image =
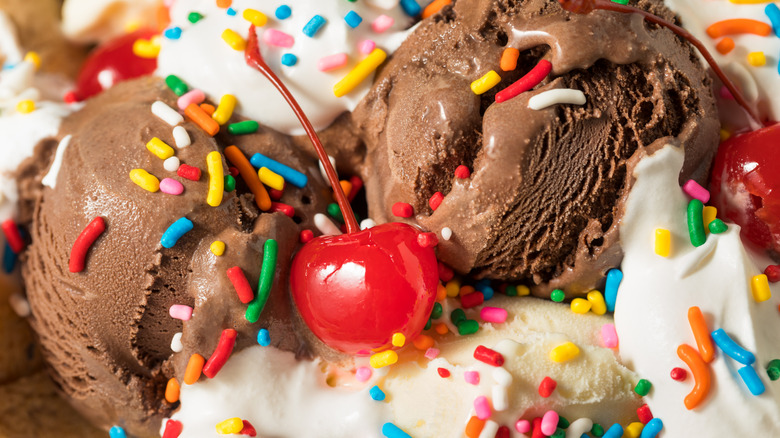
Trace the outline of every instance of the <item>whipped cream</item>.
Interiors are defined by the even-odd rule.
[[[85,43],[103,42],[113,37],[119,36],[129,29],[140,26],[149,27],[155,27],[156,14],[158,9],[162,4],[161,0],[65,0],[62,9],[62,29],[65,36],[75,41]]]
[[[237,13],[232,17],[212,0],[177,1],[171,9],[172,26],[183,29],[179,39],[162,38],[157,74],[164,77],[171,74],[177,75],[192,87],[202,90],[216,103],[223,94],[233,94],[239,99],[238,112],[284,133],[296,135],[304,134],[299,121],[282,97],[261,73],[246,64],[243,51],[235,51],[221,37],[224,30],[229,28],[245,39],[251,24],[241,16],[244,10],[253,9],[264,13],[268,18],[267,24],[257,30],[262,57],[292,92],[316,129],[324,129],[343,112],[352,110],[369,89],[372,82],[373,74],[351,92],[340,98],[335,97],[333,87],[366,55],[359,53],[358,44],[366,40],[371,40],[388,54],[396,49],[406,37],[413,19],[404,13],[398,5],[398,1],[350,2],[342,0],[312,0],[289,2],[265,0],[234,0],[231,6]],[[273,47],[263,41],[263,33],[270,30],[283,32],[295,38],[291,48]],[[323,57],[343,53],[348,55],[347,66],[325,72],[318,70],[318,61]],[[305,35],[302,29],[317,14],[328,21],[313,38]],[[372,29],[372,22],[383,14],[393,18],[393,26],[379,34]],[[351,10],[363,17],[360,25],[353,29],[346,24],[344,17]],[[275,10],[284,3],[291,7],[292,15],[285,19],[276,19]],[[292,66],[282,65],[281,58],[285,53],[297,56],[297,63]],[[194,24],[189,22],[188,15],[192,12],[201,13],[204,17]],[[422,7],[429,2],[417,1]]]
[[[765,368],[769,361],[780,358],[780,345],[777,341],[780,323],[777,311],[780,300],[780,287],[771,284],[772,299],[759,303],[752,298],[750,283],[751,277],[761,273],[769,261],[749,252],[741,243],[738,226],[730,224],[727,232],[717,235],[709,234],[705,245],[695,248],[690,244],[686,222],[686,208],[688,200],[678,185],[677,178],[683,162],[683,152],[679,148],[667,146],[640,162],[635,170],[636,184],[629,195],[620,230],[622,246],[625,254],[622,266],[624,277],[618,293],[614,317],[619,340],[620,355],[624,363],[654,385],[646,399],[654,415],[664,422],[663,436],[667,438],[733,436],[780,436],[780,385],[769,380]],[[722,328],[740,345],[757,356],[754,366],[767,390],[760,396],[751,395],[737,373],[741,365],[716,348],[716,357],[709,365],[712,375],[712,388],[703,403],[693,410],[686,410],[683,400],[693,387],[693,376],[676,353],[678,345],[685,344],[697,348],[687,317],[688,308],[698,306],[703,312],[710,332]],[[653,253],[655,228],[669,229],[673,238],[670,257],[664,258]],[[675,366],[688,370],[688,377],[683,383],[672,380],[669,373]]]

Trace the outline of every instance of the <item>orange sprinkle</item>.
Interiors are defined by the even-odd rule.
[[[706,30],[707,34],[712,38],[717,38],[728,35],[741,34],[745,33],[758,35],[761,36],[767,36],[771,34],[773,28],[768,24],[757,20],[747,19],[729,19],[725,20],[719,21],[709,26]]]
[[[714,346],[711,338],[710,333],[703,315],[699,307],[695,306],[689,308],[688,313],[688,319],[698,347],[701,358],[707,363],[711,362],[714,358],[715,352]]]
[[[716,45],[716,49],[720,54],[725,55],[732,51],[735,46],[733,39],[726,37],[719,41]]]
[[[476,416],[472,416],[469,420],[466,426],[465,431],[466,436],[470,438],[478,438],[481,433],[485,423],[485,421],[480,419]]]
[[[446,5],[451,4],[452,0],[435,0],[427,6],[426,6],[422,13],[422,19],[427,18],[436,13],[442,8]]]
[[[217,134],[220,128],[219,124],[199,106],[193,103],[188,106],[185,110],[185,115],[189,118],[202,129],[211,136],[213,136]]]
[[[438,323],[434,328],[434,329],[439,335],[443,335],[448,333],[449,332],[449,328],[447,327],[446,323]]]
[[[179,400],[180,392],[180,386],[178,382],[175,378],[171,378],[168,382],[166,387],[165,394],[165,400],[169,403],[174,403]]]
[[[517,65],[517,61],[520,53],[518,49],[510,47],[506,47],[503,51],[500,62],[500,68],[504,71],[512,71],[516,69]]]
[[[351,191],[352,187],[352,183],[346,180],[340,180],[340,185],[345,196],[348,196]]]
[[[240,175],[255,197],[255,201],[258,207],[263,211],[268,211],[271,207],[271,200],[267,190],[262,184],[257,173],[242,151],[234,145],[232,145],[225,148],[224,153],[228,161],[239,170]]]
[[[428,335],[420,334],[412,342],[416,349],[424,351],[434,346],[434,339]]]
[[[206,103],[202,103],[199,107],[211,117],[216,110],[216,109],[213,105]]]
[[[205,363],[204,357],[196,353],[191,356],[188,362],[185,372],[184,379],[184,383],[188,385],[192,385],[198,381],[202,373],[202,369]]]
[[[168,8],[163,5],[160,5],[157,10],[156,17],[158,28],[160,32],[164,31],[171,23],[170,16]]]
[[[438,285],[437,292],[436,301],[443,301],[447,296],[447,291],[445,286],[444,286],[440,281]]]
[[[459,296],[463,297],[462,296],[470,294],[475,292],[475,288],[469,285],[465,285],[460,288],[459,292]]]
[[[691,410],[697,407],[704,399],[708,394],[710,389],[711,381],[710,371],[707,365],[695,349],[685,344],[678,346],[677,352],[678,356],[689,366],[694,378],[694,386],[690,393],[685,397],[684,402],[687,409]]]
[[[217,0],[216,3],[218,7],[223,8],[229,8],[232,4],[232,0]]]

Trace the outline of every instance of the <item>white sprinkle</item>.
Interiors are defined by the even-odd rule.
[[[592,429],[593,425],[593,421],[588,418],[580,418],[570,423],[572,424],[566,429],[566,438],[580,438],[583,434],[587,433]]]
[[[496,433],[498,432],[499,426],[495,421],[489,420],[486,421],[480,434],[479,433],[479,438],[495,438]]]
[[[175,126],[183,122],[184,120],[183,116],[162,101],[156,101],[151,105],[151,110],[153,114],[171,126]]]
[[[452,231],[449,227],[443,227],[441,230],[441,236],[444,240],[449,241],[452,236],[453,232]]]
[[[510,339],[501,339],[496,345],[493,349],[494,350],[500,353],[504,356],[505,360],[519,356],[521,352],[521,345],[517,342]]]
[[[180,166],[180,161],[177,157],[173,156],[166,159],[163,163],[164,169],[167,171],[172,172],[176,172]]]
[[[184,127],[180,126],[173,127],[173,135],[175,143],[178,148],[185,148],[191,144],[191,140],[189,135]]]
[[[24,318],[30,316],[31,312],[30,306],[28,300],[23,296],[19,293],[14,293],[9,296],[9,303],[11,307],[18,316]]]
[[[322,162],[319,162],[319,167],[322,177],[327,183],[328,179],[325,170],[324,166],[323,166]],[[333,168],[336,169],[336,162],[334,157],[330,156],[328,156],[329,160],[330,161]],[[338,178],[338,174],[336,171],[336,175]]]
[[[505,411],[508,407],[508,389],[506,386],[498,385],[492,385],[492,406],[495,411],[500,412]]]
[[[326,215],[320,213],[316,213],[314,217],[314,221],[315,225],[318,229],[323,235],[338,235],[342,234],[340,230]]]
[[[552,89],[538,94],[530,98],[528,102],[528,108],[535,110],[540,110],[556,104],[569,104],[584,105],[586,102],[586,97],[582,91],[574,89]]]
[[[179,332],[175,334],[174,335],[171,342],[171,350],[177,353],[182,351],[183,350],[183,346],[181,340],[182,336],[182,332]]]
[[[107,90],[113,86],[115,82],[115,78],[114,73],[111,69],[104,69],[99,72],[97,76],[97,80],[103,90]]]
[[[511,385],[513,380],[513,376],[506,369],[501,367],[494,368],[492,373],[494,381],[498,384],[502,386],[507,387]]]
[[[376,225],[375,221],[369,218],[365,219],[360,222],[360,229],[363,230],[371,228],[375,226],[377,226]]]
[[[73,135],[68,135],[62,139],[58,146],[54,160],[49,171],[42,180],[42,184],[51,188],[55,188],[58,174],[62,164],[64,154]]]

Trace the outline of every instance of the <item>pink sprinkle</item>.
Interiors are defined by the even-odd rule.
[[[266,29],[263,34],[263,38],[266,43],[273,46],[287,48],[291,48],[294,44],[294,37],[284,32],[273,29]]]
[[[356,379],[360,382],[365,382],[367,381],[371,378],[372,374],[372,370],[368,367],[359,367],[356,371],[355,375]]]
[[[365,55],[369,54],[375,49],[376,45],[374,41],[370,40],[363,40],[365,41],[360,42],[358,46],[358,49],[360,53]]]
[[[605,347],[610,348],[616,348],[618,345],[618,339],[615,327],[612,323],[607,323],[602,326],[601,331],[602,341]]]
[[[682,188],[685,193],[692,198],[700,200],[701,202],[705,204],[709,201],[710,195],[709,191],[694,180],[688,180],[683,186]]]
[[[440,351],[439,349],[431,347],[432,348],[427,349],[424,355],[427,359],[432,360],[436,358],[439,355]]]
[[[727,87],[723,86],[720,90],[720,97],[724,99],[730,100],[734,100],[734,98],[730,91],[729,91]]]
[[[205,94],[202,90],[194,89],[184,94],[178,98],[177,103],[178,108],[183,111],[191,104],[199,105],[201,103],[205,100]]]
[[[325,56],[319,59],[317,65],[319,70],[324,72],[334,70],[346,66],[348,59],[348,55],[345,53],[339,53],[337,54]]]
[[[477,416],[480,420],[487,420],[492,414],[490,405],[488,399],[484,396],[478,396],[474,401],[474,406],[475,412]]]
[[[193,308],[189,306],[185,305],[180,305],[176,304],[171,306],[169,310],[169,313],[172,318],[177,319],[184,321],[187,321],[191,319]]]
[[[483,307],[480,313],[481,319],[486,322],[497,323],[501,323],[505,322],[508,316],[507,310],[503,308],[491,307]]]
[[[159,187],[162,192],[167,194],[174,195],[179,195],[183,192],[184,188],[182,184],[178,181],[170,178],[164,178],[160,183]]]
[[[372,29],[377,33],[382,33],[388,30],[394,23],[394,19],[391,17],[383,14],[376,18],[372,23]]]
[[[478,385],[480,381],[480,377],[479,372],[475,371],[468,371],[464,372],[464,380],[468,383],[474,385]]]
[[[523,434],[527,433],[531,431],[531,425],[529,421],[520,419],[516,422],[515,427],[516,431],[519,433]]]
[[[544,435],[549,436],[553,435],[556,431],[559,420],[559,415],[554,411],[550,410],[545,413],[542,419],[541,426],[541,431]]]

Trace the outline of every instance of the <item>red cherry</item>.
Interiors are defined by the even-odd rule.
[[[77,79],[75,95],[78,100],[84,100],[104,90],[102,83],[107,81],[112,84],[153,73],[157,67],[157,62],[156,58],[151,59],[138,57],[133,52],[133,44],[140,39],[150,39],[159,34],[155,30],[143,29],[115,38],[100,45],[90,54],[82,67]]]
[[[416,337],[426,325],[434,304],[438,282],[437,262],[433,248],[420,246],[417,242],[418,230],[406,224],[388,222],[360,232],[336,236],[321,236],[304,245],[294,258],[291,270],[291,287],[293,299],[301,316],[315,335],[330,347],[352,354],[389,347],[394,333],[402,333],[408,340]]]
[[[780,173],[777,169],[777,164],[780,160],[780,124],[776,124],[730,138],[721,144],[714,162],[710,186],[713,205],[717,207],[719,216],[726,218],[740,225],[742,229],[742,237],[762,248],[776,252],[780,251]]]

